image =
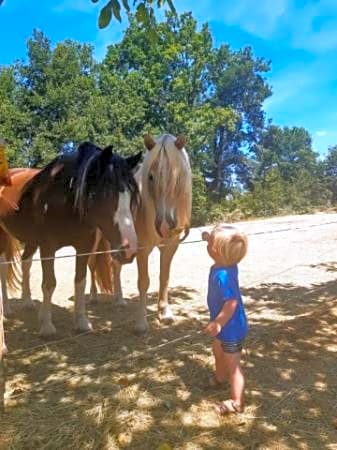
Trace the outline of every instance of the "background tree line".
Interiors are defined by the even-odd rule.
[[[235,51],[225,44],[215,49],[207,23],[200,29],[190,13],[179,16],[167,12],[166,22],[154,23],[156,39],[130,16],[130,24],[121,42],[109,46],[102,62],[95,62],[92,46],[68,40],[54,46],[42,32],[36,30],[27,44],[27,61],[0,68],[0,135],[8,142],[10,166],[42,166],[60,152],[71,151],[79,142],[88,139],[102,145],[113,144],[117,152],[132,153],[142,148],[142,137],[145,132],[160,134],[165,132],[186,134],[193,170],[194,195],[193,222],[198,225],[212,220],[276,214],[282,212],[304,212],[331,205],[337,201],[337,147],[329,149],[326,159],[321,161],[313,150],[310,134],[303,127],[282,128],[267,121],[263,106],[264,101],[273,93],[264,76],[270,69],[270,63],[262,58],[256,58],[249,47]]]

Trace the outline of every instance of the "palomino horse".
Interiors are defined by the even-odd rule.
[[[188,156],[184,147],[186,141],[183,136],[176,138],[171,135],[165,135],[156,140],[147,134],[143,139],[147,150],[142,164],[136,175],[141,197],[140,205],[136,213],[136,229],[139,245],[137,256],[138,274],[138,286],[140,297],[139,307],[136,320],[136,332],[145,333],[149,329],[146,314],[147,292],[149,287],[148,258],[154,247],[158,246],[160,253],[160,285],[158,303],[158,312],[160,321],[172,321],[174,317],[168,301],[168,286],[171,263],[174,255],[181,240],[185,239],[189,231],[191,211],[192,191],[191,170]],[[115,294],[119,304],[124,304],[120,278],[121,267],[118,263],[113,265]],[[91,294],[95,294],[96,288],[94,283],[93,270],[96,262],[92,260],[89,264],[92,274],[92,283]]]
[[[56,332],[51,316],[51,301],[56,285],[54,270],[54,258],[56,250],[67,245],[72,245],[76,250],[75,297],[75,328],[80,331],[91,331],[91,324],[86,316],[84,294],[88,254],[92,250],[95,239],[96,228],[100,229],[112,248],[119,251],[113,255],[120,263],[131,262],[136,253],[137,239],[131,210],[138,200],[138,189],[132,172],[137,166],[142,154],[135,155],[125,159],[112,153],[110,147],[103,150],[90,143],[82,143],[76,152],[59,156],[38,173],[27,183],[18,202],[18,208],[13,207],[0,216],[7,230],[25,245],[24,258],[29,260],[38,247],[40,251],[43,279],[42,283],[43,303],[40,310],[41,336],[50,336]],[[12,177],[12,187],[5,187],[4,196],[10,198],[10,189],[20,190]]]

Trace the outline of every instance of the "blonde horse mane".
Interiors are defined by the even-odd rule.
[[[160,198],[165,202],[171,206],[175,205],[177,217],[177,229],[184,229],[188,228],[190,224],[192,197],[192,190],[191,169],[189,159],[186,151],[184,147],[180,148],[176,147],[177,138],[168,133],[153,141],[153,146],[150,150],[146,152],[143,163],[141,167],[141,190],[142,202],[144,209],[151,208],[152,203],[150,189],[153,190],[155,198]],[[149,183],[150,177],[152,184],[150,188]]]

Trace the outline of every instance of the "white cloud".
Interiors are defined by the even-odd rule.
[[[209,0],[193,4],[191,0],[182,0],[179,11],[192,9],[194,15],[203,22],[211,20],[220,21],[227,25],[236,26],[249,33],[263,39],[277,39],[289,41],[294,48],[303,49],[315,53],[319,53],[337,49],[337,0],[309,0],[304,3],[297,0],[267,0],[258,2],[254,0],[236,0],[236,2],[217,2]]]
[[[281,108],[288,108],[290,104],[303,104],[304,100],[309,97],[311,93],[315,92],[315,86],[319,83],[323,83],[332,76],[331,71],[324,70],[324,66],[319,63],[314,63],[310,65],[304,64],[294,66],[290,66],[276,75],[271,74],[269,80],[273,90],[273,95],[266,100],[265,105],[266,111],[270,113]],[[317,74],[319,72],[324,74],[324,78],[318,79]]]
[[[327,135],[329,133],[325,130],[317,130],[315,134],[319,137],[323,137]]]
[[[289,0],[277,0],[256,2],[256,0],[240,0],[224,11],[223,19],[225,23],[233,25],[237,24],[245,31],[263,38],[268,38],[275,32],[282,18],[287,12],[289,5]]]

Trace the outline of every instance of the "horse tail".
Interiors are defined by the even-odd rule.
[[[95,272],[96,277],[98,285],[102,293],[112,294],[113,290],[113,270],[111,254],[110,255],[111,248],[109,242],[105,238],[101,237],[96,250],[98,252],[105,252],[96,254],[89,258],[89,266],[91,270]],[[91,257],[92,259],[90,262]]]
[[[18,290],[21,285],[21,272],[19,266],[19,262],[21,258],[21,250],[19,242],[8,233],[4,228],[0,227],[0,239],[3,241],[1,246],[5,255],[6,260],[8,263],[7,282],[9,290],[14,291]]]

